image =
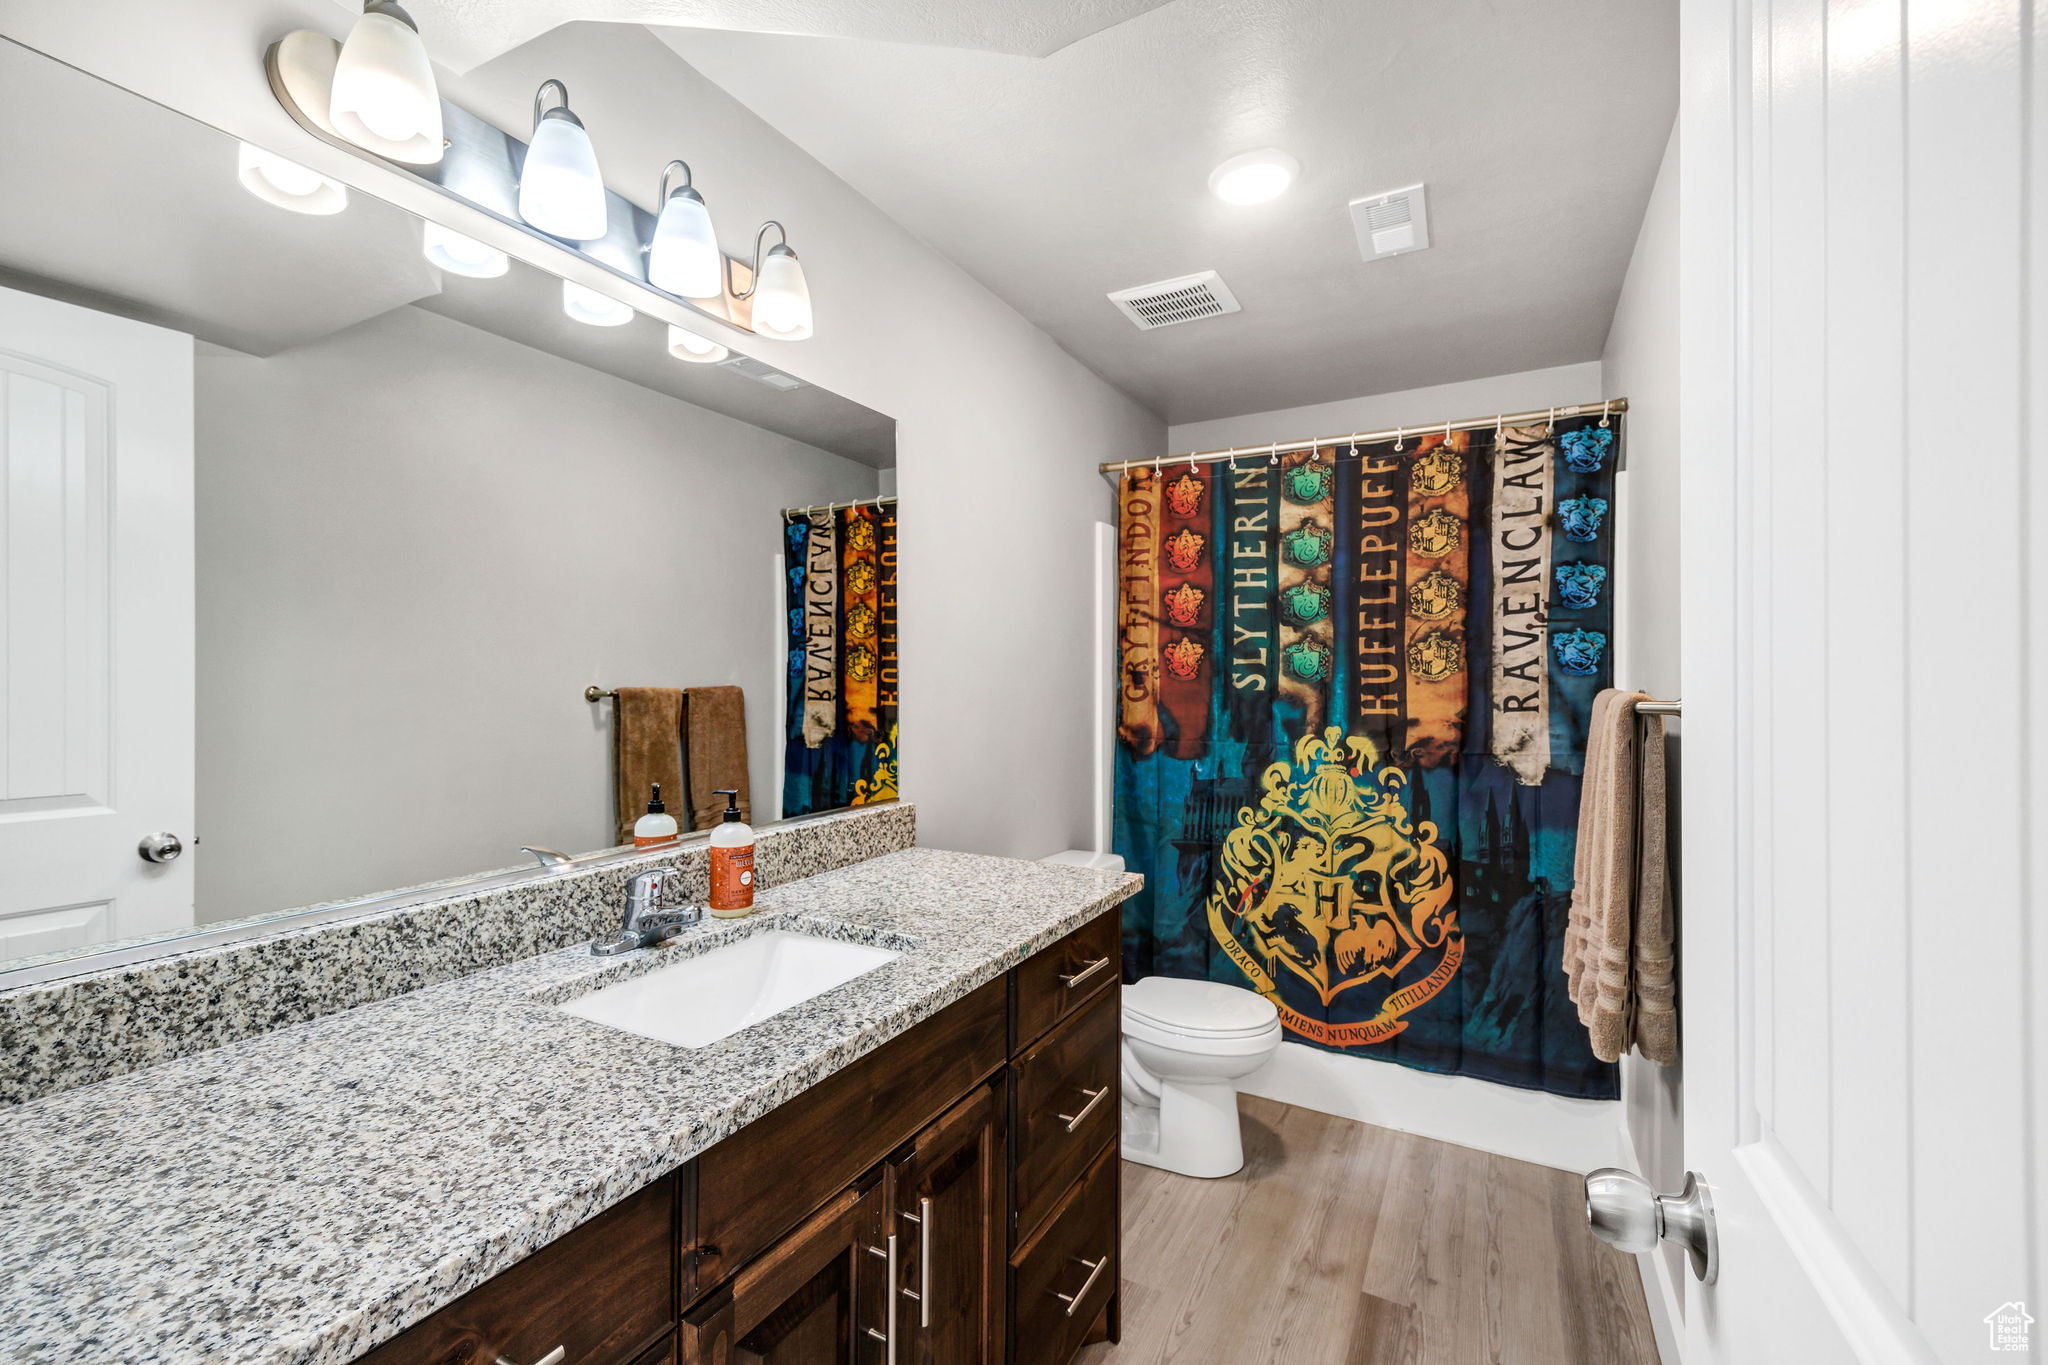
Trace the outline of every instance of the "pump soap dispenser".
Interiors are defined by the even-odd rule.
[[[634,823],[634,846],[641,847],[672,842],[678,838],[678,824],[674,817],[666,813],[659,784],[653,784],[651,798],[644,814]]]
[[[728,803],[720,823],[710,837],[710,911],[715,917],[734,918],[751,914],[753,907],[754,831],[745,823],[736,801],[737,789],[718,789],[715,794],[728,796]]]

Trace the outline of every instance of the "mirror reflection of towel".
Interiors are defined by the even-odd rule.
[[[613,722],[615,791],[615,844],[632,844],[634,824],[646,810],[653,784],[659,784],[671,813],[677,809],[684,794],[681,743],[684,691],[668,688],[619,687],[616,692]]]
[[[690,827],[700,831],[720,823],[726,799],[716,794],[720,789],[737,789],[737,805],[747,823],[752,824],[743,691],[738,685],[689,688],[685,696],[685,733],[688,756]]]

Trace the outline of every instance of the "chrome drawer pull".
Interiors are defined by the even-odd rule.
[[[566,1358],[566,1345],[559,1345],[532,1364],[534,1365],[561,1365]],[[516,1365],[518,1364],[499,1354],[496,1358],[495,1365]]]
[[[1108,1258],[1106,1255],[1091,1263],[1084,1258],[1073,1258],[1080,1264],[1089,1267],[1090,1273],[1079,1290],[1073,1296],[1054,1292],[1053,1296],[1067,1303],[1065,1316],[1070,1317],[1075,1315],[1107,1263]]]
[[[1066,1132],[1073,1133],[1088,1115],[1108,1095],[1110,1087],[1106,1086],[1092,1092],[1082,1088],[1081,1093],[1089,1096],[1088,1102],[1074,1115],[1059,1114],[1055,1116],[1064,1123]]]
[[[1060,979],[1064,987],[1073,989],[1109,966],[1110,958],[1104,957],[1095,960],[1085,966],[1078,972],[1070,975],[1061,975]]]
[[[931,1198],[920,1197],[920,1290],[917,1296],[920,1304],[920,1326],[929,1328],[930,1322],[933,1207]]]

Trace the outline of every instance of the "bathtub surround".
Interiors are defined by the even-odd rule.
[[[0,1125],[0,1181],[12,1203],[0,1235],[0,1279],[9,1285],[9,1358],[32,1365],[124,1358],[173,1365],[336,1365],[349,1361],[1099,915],[1129,894],[1135,877],[911,848],[766,892],[754,920],[700,925],[671,946],[604,962],[575,947],[362,1007],[22,1107]],[[755,1027],[690,1052],[574,1018],[553,1007],[562,998],[773,927],[893,947],[903,956]],[[108,1152],[147,1154],[107,1178]]]
[[[404,907],[147,961],[0,992],[0,1104],[18,1104],[207,1050],[606,935],[618,926],[627,882],[639,872],[666,865],[682,869],[681,899],[702,904],[708,893],[708,847],[699,837],[681,845],[479,893],[455,889]],[[859,810],[760,831],[756,846],[756,884],[766,889],[908,848],[916,841],[916,810],[907,804]]]

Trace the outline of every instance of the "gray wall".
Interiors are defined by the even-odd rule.
[[[1680,544],[1678,441],[1678,140],[1675,126],[1646,211],[1600,364],[1607,392],[1631,400],[1627,423],[1627,467],[1618,478],[1616,604],[1618,685],[1666,699],[1681,697],[1679,556]],[[1661,1067],[1632,1052],[1620,1061],[1625,1118],[1634,1157],[1643,1173],[1662,1191],[1676,1191],[1683,1182],[1683,1066]],[[1660,1252],[1668,1285],[1680,1289],[1686,1282],[1682,1250],[1667,1244]],[[1668,772],[1673,799],[1671,831],[1676,838],[1678,770]],[[1666,751],[1676,763],[1680,725]],[[1669,1298],[1675,1312],[1682,1309],[1682,1293]]]
[[[198,919],[206,922],[514,864],[524,842],[582,851],[611,843],[610,704],[584,701],[584,686],[739,684],[747,694],[751,789],[765,814],[778,762],[775,554],[782,506],[875,495],[877,472],[834,455],[408,306],[326,339],[264,360],[216,350],[197,361],[198,603]]]

